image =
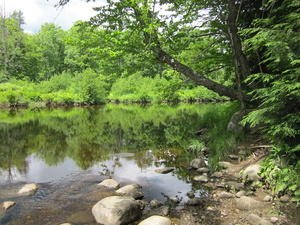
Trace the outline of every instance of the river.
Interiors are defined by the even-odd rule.
[[[97,185],[106,178],[113,178],[123,185],[133,183],[142,185],[146,202],[155,199],[164,202],[171,196],[177,196],[183,204],[188,198],[186,192],[193,191],[197,197],[203,197],[209,195],[209,190],[200,184],[193,181],[193,177],[188,164],[196,156],[186,150],[198,137],[194,135],[195,131],[208,126],[212,127],[220,124],[220,120],[227,120],[230,113],[224,117],[224,108],[230,108],[231,103],[205,104],[197,104],[179,103],[181,104],[139,105],[108,104],[101,106],[49,108],[8,109],[0,109],[0,201],[15,201],[15,205],[6,211],[0,210],[0,224],[57,224],[68,222],[75,224],[96,224],[91,213],[92,206],[104,197],[112,195],[113,192]],[[17,195],[18,190],[26,183],[37,183],[39,188],[35,195],[27,197]],[[174,167],[174,171],[168,174],[159,174],[154,171],[165,167]],[[212,112],[220,117],[212,116]],[[208,118],[214,118],[213,122]]]

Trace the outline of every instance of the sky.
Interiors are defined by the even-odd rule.
[[[40,29],[43,24],[47,22],[54,23],[62,28],[62,29],[67,30],[72,26],[75,21],[80,20],[89,20],[90,17],[96,14],[92,7],[102,6],[105,2],[104,0],[97,0],[94,2],[86,2],[86,0],[71,0],[65,7],[55,8],[54,5],[60,1],[58,0],[0,0],[0,8],[3,11],[5,4],[5,9],[6,15],[14,10],[22,10],[26,25],[23,26],[24,31],[28,33],[37,33]]]

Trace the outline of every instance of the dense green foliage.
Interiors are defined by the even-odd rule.
[[[300,141],[300,84],[300,52],[299,48],[300,36],[300,4],[298,0],[241,1],[229,0],[210,1],[206,0],[159,0],[155,1],[133,0],[108,1],[106,5],[94,9],[99,13],[87,23],[79,21],[66,32],[54,24],[44,24],[39,33],[31,35],[24,33],[22,29],[23,20],[21,11],[8,15],[1,15],[0,52],[0,103],[7,105],[28,104],[33,102],[79,104],[95,104],[104,102],[108,99],[115,101],[147,101],[158,102],[172,100],[216,99],[229,98],[239,100],[242,108],[250,107],[256,109],[246,117],[244,122],[253,126],[260,125],[264,134],[270,139],[274,147],[263,169],[264,176],[269,177],[271,173],[276,179],[268,180],[280,194],[291,191],[298,201],[300,193],[295,191],[300,185],[299,173]],[[60,5],[67,4],[68,0],[61,0]],[[296,187],[285,180],[295,181]]]

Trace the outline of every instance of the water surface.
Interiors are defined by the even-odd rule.
[[[215,110],[220,110],[220,105],[208,104],[147,105],[117,105],[109,104],[104,106],[69,108],[21,109],[0,109],[0,201],[12,200],[18,203],[7,211],[0,213],[0,222],[4,224],[28,224],[57,224],[65,222],[72,222],[78,224],[95,224],[91,211],[91,206],[104,197],[111,195],[111,191],[100,188],[97,184],[106,178],[112,178],[118,181],[123,185],[131,183],[138,183],[143,186],[146,200],[156,199],[160,201],[167,201],[167,196],[178,196],[183,202],[187,200],[186,192],[193,191],[200,197],[208,194],[207,190],[193,181],[191,172],[188,167],[189,163],[195,155],[189,154],[186,149],[196,138],[194,133],[210,121],[203,121],[209,113]],[[20,197],[15,194],[23,184],[34,182],[40,186],[36,195],[29,197]],[[174,171],[168,174],[158,174],[154,170],[165,167],[174,167]]]

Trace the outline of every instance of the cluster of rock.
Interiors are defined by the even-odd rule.
[[[112,179],[106,179],[98,185],[111,189],[115,189],[116,196],[112,196],[104,198],[95,204],[92,209],[92,212],[97,222],[101,224],[110,225],[118,225],[127,224],[138,220],[142,216],[142,211],[147,203],[141,200],[145,196],[141,189],[142,187],[138,184],[130,184],[119,188],[120,184],[116,181]],[[154,215],[140,222],[139,225],[171,225],[171,220],[166,217],[158,215]],[[153,200],[150,204],[150,206],[155,207],[161,204],[157,201]]]
[[[234,171],[232,168],[234,165],[228,162],[219,162],[219,166],[223,169],[221,171],[210,173],[210,171],[207,167],[205,160],[201,158],[198,158],[193,160],[190,164],[191,167],[196,170],[200,174],[193,177],[195,181],[204,183],[205,186],[211,187],[214,191],[213,197],[222,201],[222,199],[232,199],[237,211],[241,210],[241,211],[245,212],[245,218],[249,224],[255,225],[260,224],[265,225],[269,225],[277,223],[279,219],[275,215],[267,218],[262,218],[251,211],[255,210],[259,210],[265,207],[265,203],[270,201],[274,199],[270,195],[266,195],[263,200],[257,200],[252,197],[247,196],[247,192],[251,193],[254,189],[250,189],[260,184],[261,177],[259,176],[260,164],[256,164],[250,165],[241,172],[237,174],[230,173]],[[289,197],[283,196],[280,200],[281,202],[285,202],[289,201]],[[238,159],[238,157],[229,157],[232,159]]]

